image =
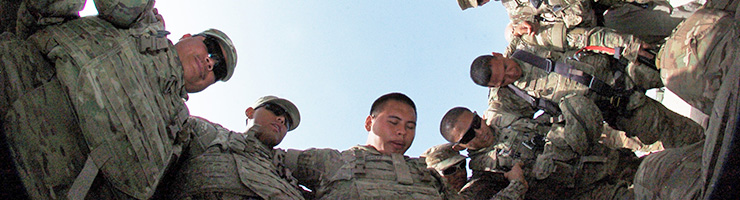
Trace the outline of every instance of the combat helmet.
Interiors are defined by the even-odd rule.
[[[220,46],[224,49],[225,53],[226,69],[226,75],[219,80],[225,82],[229,80],[233,74],[236,66],[237,60],[237,55],[235,47],[230,38],[226,34],[219,30],[212,28],[202,32],[195,35],[204,35],[213,37],[217,39]]]

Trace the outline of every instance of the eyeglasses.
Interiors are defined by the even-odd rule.
[[[226,68],[225,66],[226,62],[217,39],[212,36],[203,34],[198,34],[195,36],[202,36],[205,38],[203,42],[206,46],[209,58],[215,62],[213,66],[213,70],[215,77],[216,75],[216,80],[220,80],[227,75]]]
[[[255,108],[255,110],[259,108],[264,107],[265,109],[270,111],[277,116],[284,116],[285,120],[285,122],[284,122],[286,127],[290,128],[292,123],[292,120],[285,110],[280,106],[273,103],[263,103]]]
[[[459,163],[459,164],[452,166],[448,167],[448,168],[443,170],[442,173],[443,175],[448,176],[446,175],[451,175],[456,173],[460,170],[464,170],[465,168],[466,163],[464,160]]]
[[[478,113],[474,112],[474,116],[469,129],[467,131],[463,136],[457,143],[462,144],[466,144],[473,140],[474,139],[476,135],[475,130],[481,128],[481,118],[476,114]]]

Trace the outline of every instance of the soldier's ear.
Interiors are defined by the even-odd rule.
[[[372,126],[372,116],[368,115],[370,116],[367,116],[365,123],[365,127],[366,131],[370,131]]]
[[[245,115],[246,115],[248,119],[254,119],[254,112],[255,112],[254,108],[250,107],[248,107],[245,111]]]

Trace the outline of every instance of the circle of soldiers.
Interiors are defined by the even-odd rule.
[[[189,113],[184,103],[190,93],[198,92],[219,81],[229,81],[236,67],[237,53],[230,37],[215,28],[195,34],[186,34],[174,44],[167,37],[164,20],[154,7],[154,1],[95,0],[98,16],[79,17],[84,0],[29,1],[9,0],[2,7],[1,81],[0,117],[4,199],[432,199],[728,199],[736,195],[737,138],[739,118],[740,64],[740,7],[735,0],[695,1],[676,7],[663,0],[578,0],[501,0],[512,21],[503,32],[509,42],[505,52],[480,55],[470,64],[470,77],[475,84],[489,88],[488,109],[480,113],[464,107],[451,108],[440,120],[440,133],[447,142],[430,148],[418,158],[405,155],[415,136],[417,113],[413,99],[401,93],[387,93],[374,101],[365,120],[368,142],[345,150],[314,148],[303,150],[274,148],[300,124],[299,108],[288,99],[264,95],[245,110],[247,132],[237,132]],[[644,94],[649,89],[666,87],[709,118],[702,125],[674,112]],[[484,5],[489,0],[457,0],[463,10]],[[636,152],[647,152],[647,156],[636,157]]]

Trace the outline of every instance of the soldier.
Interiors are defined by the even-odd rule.
[[[488,179],[500,178],[495,176],[496,174],[483,172],[481,177],[474,177],[473,182],[467,182],[467,171],[465,165],[465,157],[460,155],[459,151],[453,149],[454,143],[445,143],[430,148],[422,154],[426,161],[428,167],[435,169],[438,173],[450,183],[456,191],[465,191],[461,194],[467,199],[522,199],[525,192],[526,194],[527,186],[526,181],[524,178],[520,163],[515,164],[510,171],[503,173],[504,178],[509,179],[508,186],[500,191],[490,189],[494,187]]]
[[[736,174],[740,173],[736,166],[740,165],[737,151],[738,147],[739,104],[740,84],[740,68],[737,67],[740,62],[739,38],[740,22],[738,15],[739,3],[735,0],[707,1],[704,8],[697,11],[676,29],[658,54],[658,65],[661,69],[661,73],[665,86],[689,104],[710,117],[705,130],[706,136],[704,141],[679,149],[673,149],[647,156],[635,177],[635,194],[637,198],[652,199],[690,198],[695,199],[732,199],[738,197],[738,180]]]
[[[100,15],[80,18],[67,18],[59,23],[39,27],[25,40],[6,32],[3,36],[2,59],[13,64],[3,66],[0,81],[3,85],[2,100],[3,128],[16,169],[30,198],[37,199],[67,198],[74,199],[90,198],[97,199],[146,199],[151,197],[170,163],[176,161],[183,148],[188,148],[194,136],[180,132],[188,122],[189,113],[184,101],[189,93],[201,91],[216,81],[228,81],[233,74],[237,61],[235,48],[230,39],[220,30],[210,29],[195,35],[186,34],[174,45],[165,36],[164,23],[153,9],[154,1],[95,1]],[[26,4],[38,2],[26,0]]]
[[[313,191],[318,199],[456,199],[460,198],[436,171],[427,168],[424,160],[403,155],[412,143],[415,136],[416,122],[416,110],[414,102],[404,94],[398,93],[390,93],[380,97],[372,104],[369,115],[365,121],[365,128],[368,132],[367,145],[355,146],[342,152],[332,149],[309,149],[303,151],[288,149],[285,159],[285,165],[292,171],[294,176],[300,183]]]
[[[628,178],[637,166],[633,154],[611,150],[596,142],[601,131],[601,117],[596,106],[584,97],[574,96],[565,99],[561,108],[565,109],[566,122],[564,126],[558,124],[554,125],[546,137],[535,132],[522,132],[507,128],[499,129],[485,124],[485,119],[466,108],[460,107],[453,108],[446,113],[440,125],[441,134],[447,141],[454,142],[455,149],[467,149],[471,158],[470,167],[473,171],[473,180],[460,192],[465,194],[467,188],[479,188],[486,185],[495,191],[501,188],[500,179],[476,180],[476,174],[496,173],[500,174],[506,169],[515,167],[515,163],[521,163],[526,181],[530,186],[526,198],[540,199],[549,198],[576,198],[598,199],[628,196],[627,185],[632,180]],[[509,185],[517,183],[512,179]],[[481,179],[486,176],[477,176]]]
[[[504,58],[501,54],[485,55],[478,57],[471,65],[471,78],[479,85],[489,87],[499,87],[498,91],[505,90],[511,90],[507,96],[500,96],[496,98],[518,98],[507,100],[517,102],[518,107],[528,104],[538,109],[542,109],[554,117],[550,122],[557,122],[560,111],[557,106],[563,97],[571,95],[584,95],[595,102],[599,107],[606,121],[616,129],[625,131],[630,136],[637,136],[644,144],[652,144],[660,140],[666,148],[683,146],[697,142],[704,136],[701,126],[691,120],[665,108],[662,104],[645,96],[643,91],[635,86],[629,77],[623,75],[616,66],[610,64],[609,58],[599,54],[572,54],[562,57],[557,63],[524,51],[518,51],[510,58]],[[527,118],[531,118],[530,113],[512,111],[502,108],[502,113],[517,115]]]
[[[296,106],[288,100],[272,96],[265,96],[258,99],[253,106],[246,109],[245,113],[247,117],[247,130],[244,134],[230,131],[217,124],[201,119],[202,125],[195,126],[194,132],[202,132],[201,135],[216,135],[214,140],[204,150],[194,148],[188,153],[190,158],[185,161],[177,171],[172,182],[165,186],[160,188],[165,190],[169,199],[303,199],[300,187],[282,163],[283,150],[273,148],[280,143],[288,131],[294,130],[300,124],[300,115]],[[203,141],[211,141],[210,137]]]

